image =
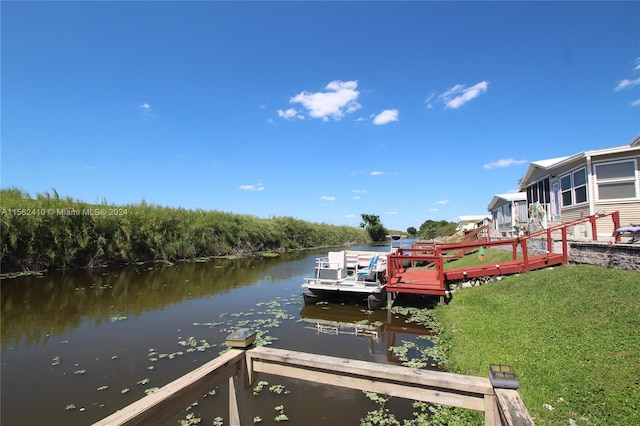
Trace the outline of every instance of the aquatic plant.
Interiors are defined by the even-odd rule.
[[[200,417],[196,417],[194,413],[191,413],[187,414],[185,419],[183,419],[179,420],[179,422],[180,426],[187,426],[194,425],[200,423],[202,419]]]
[[[254,386],[253,393],[254,395],[258,395],[260,391],[262,391],[263,388],[269,384],[267,381],[260,381]]]
[[[284,405],[279,405],[273,408],[277,411],[279,412],[277,416],[273,419],[278,422],[283,421],[288,421],[289,419],[289,417],[285,414],[284,409]]]
[[[378,409],[368,412],[367,414],[361,421],[361,426],[388,425],[400,426],[401,424],[396,418],[394,414],[386,407],[386,403],[391,399],[387,396],[382,396],[374,392],[363,391],[366,397],[378,405]]]
[[[290,391],[285,389],[285,387],[286,386],[277,384],[269,387],[269,391],[271,392],[279,395],[284,393],[285,394],[290,394]]]

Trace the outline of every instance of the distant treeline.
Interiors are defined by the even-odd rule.
[[[1,245],[0,262],[2,273],[32,270],[59,269],[153,261],[174,261],[206,257],[340,245],[364,242],[367,238],[366,232],[359,228],[308,222],[290,217],[275,217],[267,219],[218,211],[190,210],[152,205],[145,202],[121,206],[93,205],[69,198],[61,198],[55,190],[32,196],[19,188],[0,189],[0,241]]]

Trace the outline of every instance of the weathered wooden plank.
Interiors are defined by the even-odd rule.
[[[500,417],[504,426],[533,426],[535,425],[517,390],[509,389],[503,389],[495,388],[495,393],[498,404]]]
[[[383,364],[322,355],[312,354],[294,351],[263,347],[256,347],[246,353],[249,358],[281,363],[294,366],[302,366],[317,369],[324,369],[338,373],[366,376],[372,379],[381,379],[389,381],[401,382],[435,388],[456,390],[462,392],[493,395],[493,388],[488,378],[469,376],[436,371],[413,369],[401,366]]]
[[[94,426],[133,425],[161,425],[171,417],[199,398],[205,393],[239,372],[239,362],[243,361],[245,354],[244,350],[233,349],[224,354],[166,385],[157,391],[129,405],[94,424]]]
[[[465,376],[460,374],[446,373],[441,371],[421,370],[395,365],[381,364],[373,362],[355,360],[273,348],[257,347],[247,352],[248,357],[278,362],[283,364],[330,370],[340,373],[365,375],[373,379],[382,379],[392,381],[415,384],[423,386],[457,390],[463,392],[487,394],[492,395],[494,390],[488,377]]]
[[[485,395],[484,400],[484,404],[485,426],[501,426],[501,422],[500,419],[496,400],[495,395]]]
[[[362,377],[356,377],[332,372],[328,370],[322,371],[301,367],[279,364],[254,358],[253,363],[254,371],[263,373],[309,381],[323,384],[373,392],[385,395],[446,405],[479,411],[485,411],[484,394],[467,394],[450,392],[440,389],[436,390],[414,385],[377,381]]]

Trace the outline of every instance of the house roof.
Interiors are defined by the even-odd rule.
[[[572,162],[589,157],[594,157],[612,154],[624,153],[630,151],[635,151],[640,149],[640,133],[629,143],[630,144],[601,149],[583,151],[573,155],[568,156],[536,161],[531,162],[524,176],[520,181],[520,189],[526,188],[530,178],[536,170],[551,170]]]
[[[485,214],[483,215],[473,215],[459,216],[459,218],[461,222],[478,221],[491,218],[491,216]]]
[[[488,211],[492,211],[501,200],[504,200],[512,202],[517,201],[525,201],[528,195],[524,192],[511,192],[513,193],[498,194],[494,195],[492,200],[488,206]]]

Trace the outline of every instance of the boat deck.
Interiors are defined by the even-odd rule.
[[[304,286],[305,287],[312,291],[318,290],[323,291],[344,291],[356,293],[366,293],[370,294],[383,292],[385,288],[385,284],[381,284],[376,281],[370,281],[356,280],[355,276],[351,275],[339,280],[326,279],[306,278]]]

